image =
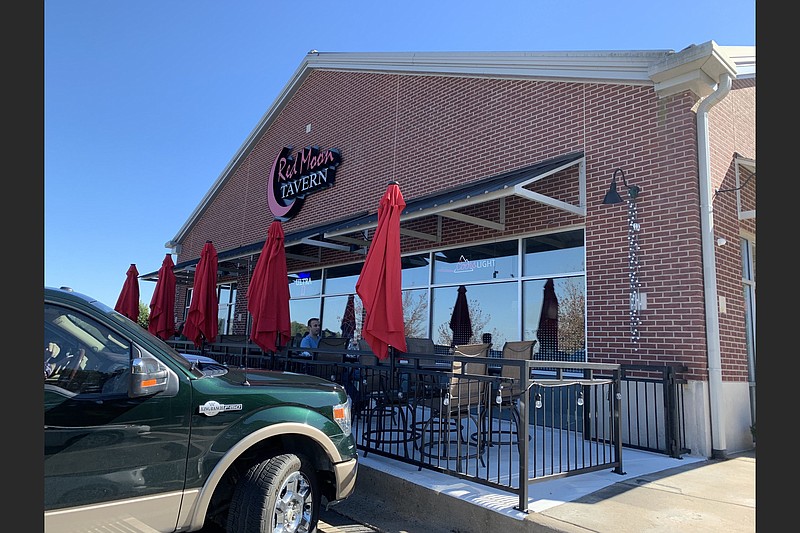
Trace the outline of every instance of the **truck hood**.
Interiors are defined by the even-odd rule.
[[[326,389],[333,389],[341,386],[326,379],[314,376],[298,373],[255,369],[229,368],[227,373],[219,378],[229,382],[229,383],[239,385],[249,384],[249,386],[268,386],[273,387],[277,386],[288,387],[312,387]]]

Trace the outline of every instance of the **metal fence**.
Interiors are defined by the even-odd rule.
[[[380,455],[517,494],[521,511],[527,511],[529,485],[541,481],[611,468],[622,474],[622,446],[663,453],[676,457],[690,451],[685,449],[682,384],[676,367],[640,366],[577,362],[498,359],[437,353],[433,359],[431,354],[406,353],[382,362],[373,355],[332,349],[316,349],[312,358],[300,357],[299,349],[290,347],[279,353],[263,353],[256,345],[236,339],[205,346],[202,353],[228,365],[306,373],[341,383],[353,399],[353,430],[362,453]],[[182,353],[201,353],[190,341],[168,341]],[[502,367],[511,365],[520,379],[503,377]]]

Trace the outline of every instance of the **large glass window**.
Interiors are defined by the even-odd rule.
[[[217,285],[218,313],[218,334],[223,335],[232,334],[236,301],[237,286],[236,282]],[[188,288],[187,293],[186,302],[183,315],[183,323],[187,319],[193,294],[193,288]]]
[[[182,323],[187,319],[190,306],[193,294],[193,287],[190,287],[187,291],[183,316]],[[179,329],[182,329],[182,325],[181,325]]]
[[[480,343],[483,334],[490,334],[494,350],[499,350],[506,341],[538,340],[535,352],[540,358],[585,361],[585,259],[584,230],[578,229],[550,234],[429,252],[402,257],[402,299],[406,336],[430,338],[438,345],[447,347],[453,344],[453,333],[449,326],[459,287],[463,285],[466,290],[472,332],[468,342]],[[355,336],[360,338],[363,325],[363,306],[354,289],[364,263],[356,263],[289,275],[293,334],[305,332],[307,319],[319,316],[325,335],[341,336],[343,318],[350,294],[354,296]]]
[[[218,306],[218,334],[225,335],[233,334],[233,326],[237,287],[236,283],[219,284],[217,288]]]

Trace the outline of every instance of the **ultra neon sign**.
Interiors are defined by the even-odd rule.
[[[336,169],[341,162],[341,155],[338,149],[331,149],[320,151],[318,147],[308,147],[294,154],[291,147],[284,147],[273,162],[271,171],[269,175],[267,188],[268,206],[274,217],[283,221],[289,220],[299,212],[306,195],[333,186],[335,182]]]

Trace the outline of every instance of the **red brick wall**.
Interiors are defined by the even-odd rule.
[[[651,87],[319,71],[313,71],[184,240],[180,261],[196,258],[208,238],[222,251],[264,240],[272,217],[266,202],[266,179],[274,158],[283,146],[337,148],[343,153],[334,188],[308,195],[298,216],[283,224],[286,234],[366,210],[374,212],[389,180],[397,179],[406,200],[580,150],[586,155],[587,215],[585,219],[517,198],[507,199],[504,234],[450,220],[443,220],[443,241],[439,246],[528,233],[568,225],[585,225],[587,240],[587,348],[591,361],[634,363],[684,363],[691,368],[691,379],[706,379],[706,361],[695,115],[691,108],[696,102],[688,93],[658,100]],[[648,309],[642,312],[641,342],[632,344],[628,319],[627,211],[625,205],[601,205],[615,167],[623,169],[628,182],[642,187],[639,199],[641,291],[648,294]],[[577,203],[576,168],[535,183],[535,190]],[[714,120],[739,122],[743,111],[754,107],[754,93],[730,103],[732,110],[714,109]],[[497,219],[497,201],[474,207],[471,213]],[[430,249],[430,242],[403,238],[402,252]],[[351,256],[323,249],[323,263],[353,261]],[[723,146],[725,167],[716,169],[715,175],[724,175],[731,163],[733,146]],[[726,326],[726,342],[736,334],[735,317]],[[298,268],[316,265],[289,264],[290,271]],[[431,221],[418,221],[431,233]],[[728,309],[736,294],[732,283]],[[240,284],[240,302],[247,289]]]

